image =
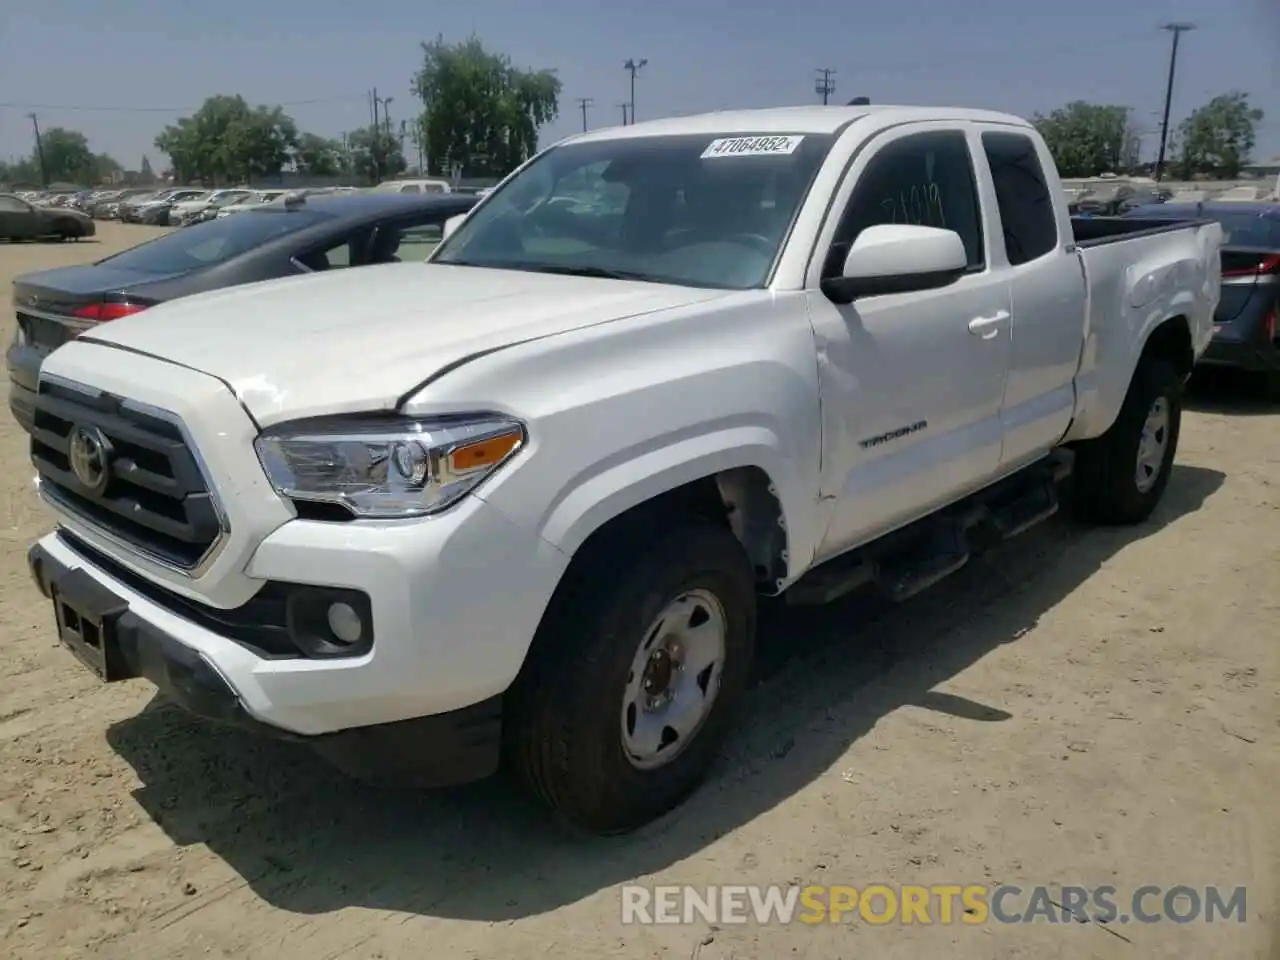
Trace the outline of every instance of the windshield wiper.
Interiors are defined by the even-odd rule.
[[[517,265],[517,269],[551,274],[621,280],[635,280],[656,282],[651,275],[636,271],[619,270],[587,265],[570,265],[534,263]]]
[[[561,275],[594,278],[638,281],[660,283],[664,281],[644,272],[620,270],[588,265],[575,265],[533,262],[498,261],[490,263],[464,260],[440,260],[435,262],[445,265],[470,266],[498,269],[505,269]]]

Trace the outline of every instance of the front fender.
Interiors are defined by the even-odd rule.
[[[802,300],[753,291],[521,344],[470,361],[434,382],[405,406],[409,412],[444,412],[492,409],[518,417],[528,425],[529,443],[519,456],[476,492],[490,504],[570,556],[605,523],[628,510],[684,484],[737,468],[755,467],[767,474],[787,527],[788,574],[809,564],[821,534],[817,492],[821,437],[815,347]]]
[[[804,515],[803,480],[783,456],[781,439],[773,427],[745,421],[703,425],[701,432],[655,438],[638,447],[622,451],[605,461],[597,462],[572,479],[548,507],[538,525],[542,536],[567,554],[573,555],[594,531],[629,510],[684,485],[733,469],[752,467],[762,470],[771,482],[781,510],[785,526],[789,531],[792,519]]]

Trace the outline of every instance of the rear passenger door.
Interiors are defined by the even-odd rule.
[[[1045,174],[1055,169],[1034,138],[1016,128],[981,124],[977,129],[981,159],[994,194],[992,257],[1010,283],[1013,330],[1011,358],[1001,415],[1004,438],[1001,470],[1010,471],[1037,459],[1059,443],[1075,412],[1075,376],[1081,358],[1086,300],[1083,275],[1072,237],[1060,237],[1056,178]]]
[[[1009,289],[1000,271],[992,267],[968,124],[926,123],[897,128],[875,137],[855,159],[834,199],[832,216],[839,217],[833,234],[827,226],[805,290],[818,348],[823,434],[822,497],[831,503],[830,525],[819,559],[833,556],[910,521],[989,482],[998,469],[1002,443],[1000,413],[1010,348]],[[819,290],[820,276],[838,273],[850,246],[861,231],[876,224],[911,224],[947,228],[959,234],[968,253],[969,271],[956,282],[939,289],[862,298],[849,305],[836,305]]]

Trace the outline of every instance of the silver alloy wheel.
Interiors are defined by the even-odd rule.
[[[1169,403],[1164,396],[1157,398],[1150,407],[1144,424],[1138,449],[1136,462],[1135,481],[1138,491],[1144,494],[1152,489],[1159,477],[1162,468],[1169,439],[1170,419]]]
[[[626,685],[621,714],[622,745],[629,762],[639,770],[652,770],[663,766],[675,759],[692,741],[707,718],[718,695],[727,646],[727,619],[720,601],[708,591],[699,589],[680,595],[669,604],[646,631],[634,657]]]

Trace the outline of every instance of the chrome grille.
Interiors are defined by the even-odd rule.
[[[98,530],[146,556],[188,573],[209,557],[225,533],[225,524],[197,459],[176,418],[113,395],[43,379],[35,396],[32,420],[24,424],[31,436],[31,454],[44,497]],[[108,442],[106,485],[97,490],[78,478],[71,460],[71,435],[76,429],[91,430]]]

